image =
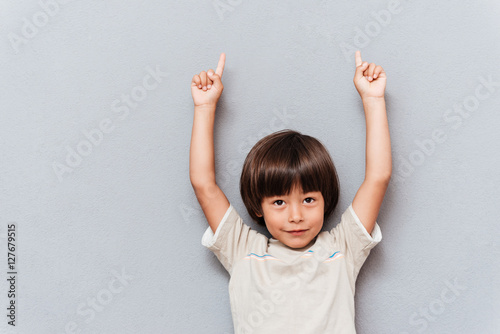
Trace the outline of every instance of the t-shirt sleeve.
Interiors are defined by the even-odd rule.
[[[354,211],[351,203],[342,215],[340,223],[330,230],[329,232],[333,237],[335,247],[345,256],[347,263],[352,284],[354,289],[354,283],[361,268],[372,249],[382,240],[382,236],[380,228],[377,222],[376,222],[371,234],[369,234]]]
[[[210,225],[202,236],[202,244],[213,252],[230,275],[235,262],[248,254],[253,244],[259,239],[266,238],[263,234],[258,233],[245,224],[231,203],[218,226],[214,235]]]

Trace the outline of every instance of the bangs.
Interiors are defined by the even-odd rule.
[[[294,140],[292,146],[284,147],[280,145],[276,145],[270,148],[263,157],[262,164],[256,182],[255,194],[260,198],[272,196],[288,195],[294,187],[302,188],[304,193],[315,191],[321,191],[321,170],[314,162],[312,157],[300,141]]]

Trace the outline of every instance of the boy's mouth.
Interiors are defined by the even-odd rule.
[[[295,236],[301,235],[307,231],[308,230],[293,230],[291,231],[286,231],[289,233],[293,235],[297,235]]]

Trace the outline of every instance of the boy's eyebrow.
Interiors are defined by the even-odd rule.
[[[302,194],[302,196],[307,197],[317,197],[321,194],[323,194],[319,191],[310,191],[312,192],[307,192]]]
[[[288,196],[291,194],[285,195],[287,194],[283,194],[281,195],[276,195],[268,196],[264,196],[263,199],[271,199],[283,197]],[[317,190],[316,191],[312,191],[306,192],[301,193],[302,196],[306,196],[307,195],[321,193],[321,191]]]
[[[286,195],[273,195],[271,196],[265,196],[261,199],[264,200],[274,200],[288,196]]]
[[[272,199],[287,196],[285,195],[274,195],[270,196],[264,196],[263,199]]]

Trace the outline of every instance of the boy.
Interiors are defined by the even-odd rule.
[[[330,231],[321,231],[324,222],[333,211],[338,201],[339,185],[336,170],[326,149],[317,139],[290,130],[280,131],[263,138],[252,148],[245,161],[240,182],[240,189],[244,203],[251,217],[266,226],[273,238],[269,239],[246,225],[215,182],[213,131],[216,105],[223,89],[221,80],[225,62],[225,53],[221,54],[216,71],[203,72],[193,77],[191,88],[195,107],[190,152],[190,179],[197,198],[210,226],[203,235],[202,244],[212,250],[230,274],[229,291],[235,333],[355,333],[354,301],[355,281],[362,265],[373,247],[381,241],[382,236],[376,219],[389,183],[392,170],[390,139],[384,98],[386,75],[381,66],[362,62],[360,51],[355,51],[356,70],[353,82],[363,102],[366,120],[366,165],[365,178],[351,204],[342,215],[340,223]]]

